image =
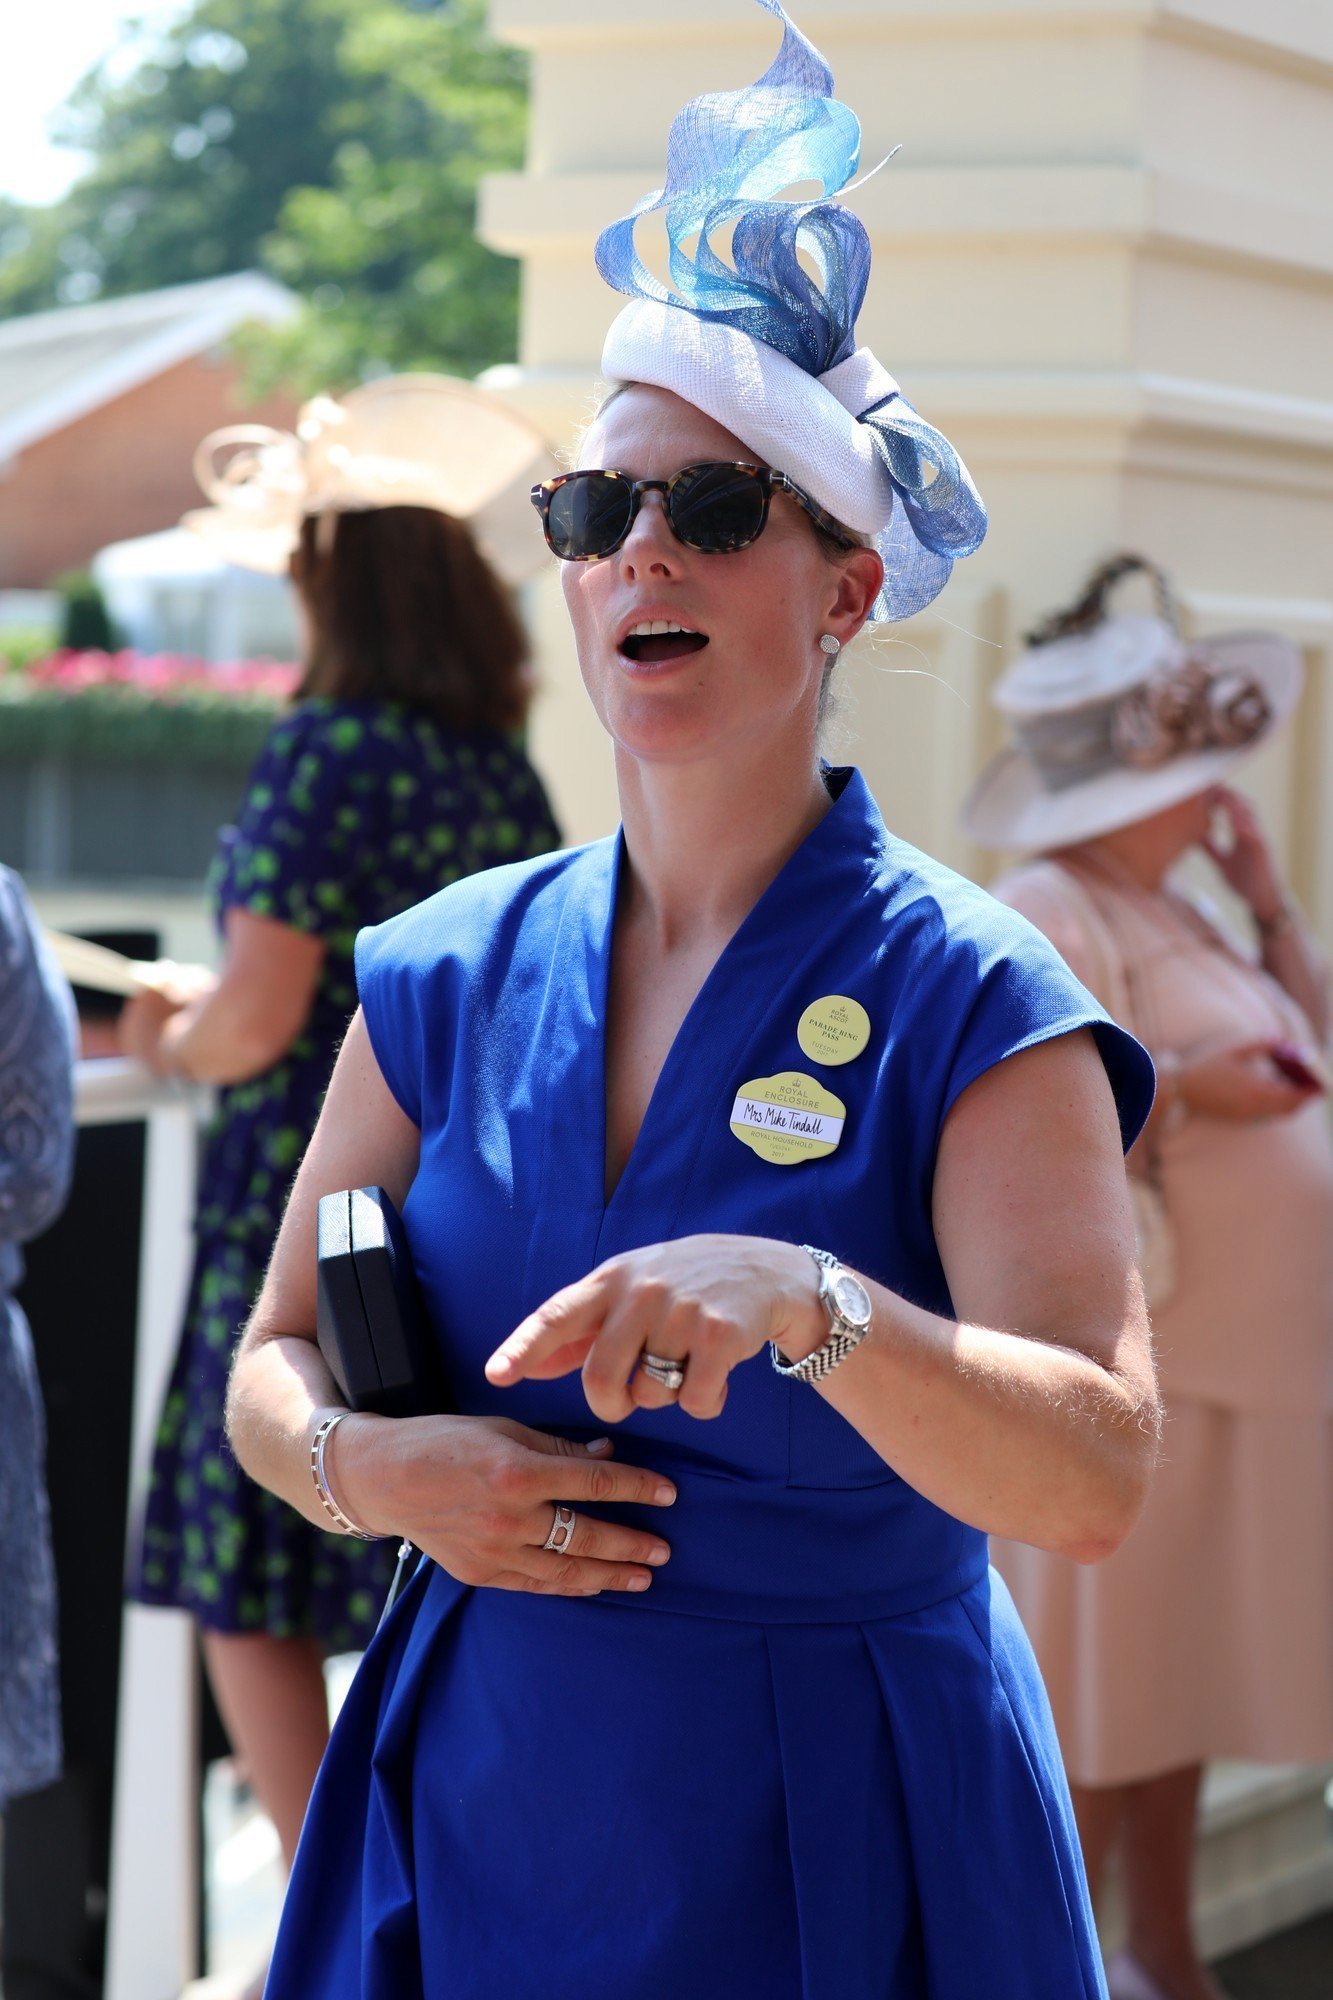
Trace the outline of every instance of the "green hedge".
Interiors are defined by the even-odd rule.
[[[69,761],[180,764],[196,767],[245,767],[252,761],[284,706],[295,672],[288,668],[199,669],[196,665],[115,656],[68,655],[0,675],[0,763],[55,758]]]

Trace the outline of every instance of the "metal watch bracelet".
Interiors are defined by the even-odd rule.
[[[817,1264],[820,1278],[819,1297],[829,1319],[829,1332],[822,1343],[798,1362],[790,1363],[784,1360],[775,1342],[769,1344],[773,1368],[786,1379],[810,1383],[823,1379],[863,1342],[870,1330],[871,1312],[869,1297],[859,1279],[847,1272],[836,1257],[811,1245],[801,1245]],[[850,1293],[858,1296],[859,1309],[855,1318],[845,1316],[834,1290],[839,1283]]]

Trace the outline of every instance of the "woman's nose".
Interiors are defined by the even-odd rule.
[[[682,549],[667,521],[664,494],[655,491],[642,494],[638,511],[629,533],[617,554],[624,573],[629,578],[654,574],[671,575],[678,570]]]

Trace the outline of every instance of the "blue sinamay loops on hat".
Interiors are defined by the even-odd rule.
[[[818,378],[852,356],[870,269],[870,244],[863,222],[835,199],[858,171],[861,137],[859,119],[833,95],[833,72],[778,0],[757,1],[784,24],[781,49],[758,82],[740,90],[700,95],[678,112],[670,131],[666,182],[602,232],[594,254],[605,281],[627,296],[677,308],[734,330],[777,351]],[[874,617],[901,620],[928,605],[947,583],[954,561],[975,552],[985,535],[988,515],[969,473],[948,441],[897,391],[855,417],[872,433],[896,498],[889,524],[875,539],[887,573]],[[655,278],[638,253],[634,232],[640,216],[664,210],[672,290]],[[814,182],[821,197],[798,201],[782,198],[784,188]],[[730,263],[713,245],[730,230]],[[820,274],[815,279],[800,260],[805,251]]]
[[[860,218],[827,199],[796,202],[779,199],[781,189],[813,180],[829,198],[853,179],[859,161],[861,133],[857,116],[832,96],[833,77],[825,61],[787,16],[779,0],[758,1],[784,22],[783,45],[759,82],[736,91],[700,95],[677,113],[670,131],[666,186],[644,197],[627,216],[605,228],[596,245],[597,268],[612,287],[630,296],[670,304],[737,327],[785,354],[810,374],[822,374],[853,352],[855,324],[870,272],[870,247]],[[674,294],[649,272],[634,244],[637,220],[664,208]],[[797,256],[798,242],[816,257],[829,288],[827,293],[806,273]],[[734,265],[723,262],[709,239],[731,226]]]
[[[889,621],[905,618],[931,604],[949,581],[954,562],[975,553],[988,528],[988,512],[967,468],[944,435],[925,420],[899,392],[858,418],[872,433],[884,459],[898,502],[887,530],[875,539],[885,567],[884,585],[872,616]]]

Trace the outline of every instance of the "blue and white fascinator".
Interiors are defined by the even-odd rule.
[[[836,520],[873,540],[885,564],[885,584],[872,616],[888,621],[906,618],[930,604],[947,583],[955,561],[976,551],[986,533],[987,512],[964,464],[945,437],[919,415],[869,349],[856,346],[855,329],[870,273],[870,246],[863,223],[836,199],[858,172],[861,133],[856,115],[834,97],[830,67],[776,0],[757,1],[784,24],[781,48],[767,72],[749,88],[697,97],[676,116],[670,132],[666,184],[605,230],[595,246],[598,269],[611,286],[632,298],[609,329],[601,369],[608,383],[644,383],[668,389],[702,410],[806,489]],[[671,286],[660,284],[638,255],[634,231],[640,216],[664,210]],[[816,200],[791,200],[782,191],[812,181],[823,190]],[[714,246],[731,231],[730,262]],[[818,268],[818,279],[808,274],[800,251]]]

